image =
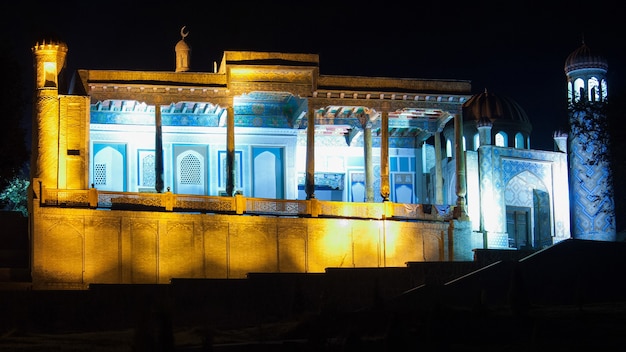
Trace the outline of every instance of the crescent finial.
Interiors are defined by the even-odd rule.
[[[188,30],[185,34],[185,30],[186,26],[183,26],[181,29],[180,33],[183,39],[189,35],[189,34]]]

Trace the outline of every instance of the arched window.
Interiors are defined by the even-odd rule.
[[[123,154],[125,146],[121,145],[94,145],[95,152],[93,164],[93,182],[95,187],[101,190],[114,191],[125,191],[125,155]]]
[[[579,78],[574,81],[574,87],[573,91],[574,95],[574,101],[576,102],[580,100],[581,98],[581,91],[585,90],[584,89],[584,83],[583,79]]]
[[[474,136],[473,141],[474,139],[474,151],[477,151],[480,146],[480,137],[478,133],[477,132]]]
[[[463,136],[462,143],[463,151],[466,151],[466,140],[465,136]]]
[[[568,84],[568,102],[572,103],[573,101],[573,86],[571,81],[569,81]]]
[[[446,142],[446,157],[451,158],[452,156],[452,144],[450,140],[448,139]]]
[[[270,147],[256,146],[252,148],[252,197],[264,198],[283,199],[285,190],[284,148],[278,147]]]
[[[196,151],[188,150],[176,156],[176,192],[180,194],[204,194],[205,178],[204,168],[205,170],[204,157]]]
[[[524,148],[524,139],[522,134],[518,132],[515,136],[515,148],[522,149]]]
[[[201,171],[202,167],[200,160],[197,156],[191,154],[187,154],[179,160],[180,180],[179,182],[182,184],[193,185],[197,185],[201,184],[202,179],[202,175]]]
[[[504,147],[508,146],[507,136],[505,132],[499,131],[495,136],[495,145],[497,146]]]
[[[276,168],[279,161],[274,154],[268,151],[263,151],[254,158],[254,170],[263,170],[263,172],[256,172],[254,176],[254,197],[263,198],[277,198],[277,190],[276,180],[278,177]]]
[[[140,171],[141,175],[140,181],[140,185],[144,187],[154,187],[156,184],[155,155],[152,151],[152,153],[146,153],[145,155],[141,155],[141,167]]]
[[[596,77],[591,77],[588,82],[588,97],[589,101],[598,101],[600,100],[599,81]]]
[[[602,79],[601,82],[601,97],[603,101],[607,99],[608,93],[607,83],[605,79]]]

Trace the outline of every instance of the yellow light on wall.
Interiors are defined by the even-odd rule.
[[[351,229],[349,221],[345,219],[329,222],[325,231],[321,242],[325,252],[326,256],[333,257],[337,256],[346,257],[345,263],[352,262],[351,258],[347,261],[351,254],[352,236],[346,234],[351,234]]]
[[[57,88],[57,66],[56,62],[44,62],[43,66],[44,68],[44,73],[41,78],[43,81],[39,83],[39,87],[53,88]]]
[[[252,69],[246,68],[232,68],[231,67],[230,72],[231,79],[236,77],[240,79],[250,79],[257,74],[258,74],[258,72]]]
[[[393,222],[391,223],[385,219],[379,221],[379,225],[381,236],[380,244],[381,242],[384,247],[382,248],[383,254],[385,259],[387,256],[394,257],[396,253],[397,249],[397,245],[399,237],[399,230],[396,225],[395,227]],[[386,265],[385,263],[382,264]]]

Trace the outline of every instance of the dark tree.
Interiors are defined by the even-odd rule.
[[[4,190],[9,183],[22,172],[29,158],[29,152],[25,141],[26,131],[24,125],[26,109],[28,105],[25,97],[24,84],[22,75],[24,67],[16,58],[11,42],[4,40],[0,38],[0,81],[0,107],[1,111],[0,118],[0,191]],[[1,209],[5,204],[0,204]]]
[[[626,124],[623,119],[626,113],[626,91],[619,91],[611,95],[610,100],[610,104],[608,104],[608,128],[610,136],[611,163],[615,205],[616,221],[616,227],[618,232],[626,230],[626,183],[624,182],[626,175]]]

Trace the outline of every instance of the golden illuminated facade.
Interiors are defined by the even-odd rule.
[[[34,46],[36,81],[33,121],[32,189],[30,203],[33,287],[37,289],[62,288],[81,289],[92,283],[166,283],[173,278],[240,278],[251,272],[322,272],[329,267],[401,267],[412,261],[473,260],[473,248],[508,248],[507,229],[478,219],[490,217],[477,201],[478,167],[473,153],[464,149],[463,105],[471,98],[469,81],[355,77],[320,75],[319,55],[284,53],[227,51],[210,72],[191,71],[190,48],[184,40],[188,33],[181,31],[182,39],[175,47],[175,72],[105,70],[77,70],[68,92],[59,92],[59,79],[68,49],[64,43],[44,43]],[[505,196],[489,200],[502,224],[506,216]],[[506,163],[516,158],[496,152],[501,147],[485,145],[493,160]],[[564,219],[549,206],[553,228]],[[567,231],[549,231],[555,241],[568,237]],[[562,162],[546,156],[535,168]],[[515,185],[535,179],[524,173]],[[547,189],[549,201],[555,202],[552,184]],[[540,180],[557,183],[559,174]]]

